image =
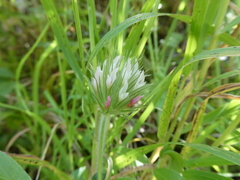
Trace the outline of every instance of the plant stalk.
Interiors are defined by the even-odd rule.
[[[229,124],[227,128],[221,135],[212,145],[213,147],[217,147],[227,139],[227,138],[234,130],[238,125],[240,122],[240,114],[238,114],[238,116],[234,119],[236,120],[234,120]]]
[[[94,135],[92,150],[92,158],[91,175],[92,177],[97,173],[98,180],[102,180],[102,175],[104,164],[103,158],[104,156],[104,149],[106,142],[108,127],[109,129],[110,115],[108,114],[101,114],[99,119],[96,119],[96,123]]]

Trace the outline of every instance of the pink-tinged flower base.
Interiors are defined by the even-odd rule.
[[[108,108],[110,105],[111,101],[111,97],[109,95],[107,98],[107,102],[105,104],[104,108],[107,109],[108,109]]]
[[[127,107],[131,107],[139,101],[143,96],[144,95],[140,96],[139,96],[131,100],[127,106]]]

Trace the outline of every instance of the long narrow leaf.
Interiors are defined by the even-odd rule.
[[[168,16],[173,17],[188,23],[191,21],[191,17],[183,15],[172,14],[168,13],[142,13],[129,18],[114,28],[110,31],[100,40],[91,54],[89,61],[93,60],[93,59],[104,45],[108,42],[120,32],[127,28],[128,27],[140,21],[150,18],[160,16]]]
[[[81,72],[80,68],[74,56],[68,39],[65,32],[59,16],[53,3],[53,1],[49,0],[41,0],[41,2],[46,12],[46,14],[51,25],[51,27],[57,40],[58,44],[58,45],[63,52],[70,66],[73,70],[78,79],[82,81],[83,80],[83,76]]]

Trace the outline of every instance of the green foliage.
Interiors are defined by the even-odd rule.
[[[0,151],[0,160],[1,158],[0,165],[0,179],[3,180],[9,180],[18,179],[31,180],[31,179],[18,163],[17,163],[10,157],[4,153]]]
[[[103,177],[122,180],[141,179],[220,180],[239,178],[240,155],[239,106],[240,71],[239,10],[240,4],[239,0],[226,1],[212,0],[183,0],[179,1],[155,0],[141,1],[111,0],[102,2],[90,0],[55,1],[45,0],[19,3],[13,0],[0,2],[0,43],[0,149],[13,154],[0,153],[0,179],[6,179],[6,174],[17,180],[22,175],[22,179],[61,179],[85,180],[91,177],[93,153],[92,148],[95,140],[105,136],[106,140],[103,152],[99,153],[103,158],[102,167],[97,170],[105,173]],[[139,59],[140,63],[147,75],[145,80],[151,85],[145,91],[141,107],[129,115],[108,117],[110,121],[105,122],[107,127],[104,134],[93,135],[94,129],[100,124],[98,109],[89,91],[89,80],[92,76],[90,70],[102,64],[105,59],[110,59],[118,55]],[[15,161],[22,165],[22,169]],[[100,179],[96,174],[94,178]],[[23,170],[27,171],[29,177]]]
[[[185,178],[184,178],[178,173],[172,170],[165,168],[158,168],[156,169],[155,169],[153,173],[154,173],[154,176],[158,179],[167,180],[172,179],[181,180],[185,180]]]
[[[181,173],[183,168],[183,162],[184,162],[180,154],[172,150],[171,147],[167,146],[166,146],[161,150],[160,157],[163,158],[165,156],[169,156],[171,158],[171,162],[169,164],[169,169],[171,169],[177,172]]]
[[[13,74],[9,69],[5,68],[0,68],[0,78],[1,80],[0,85],[1,93],[0,91],[0,96],[4,96],[8,94],[13,90],[14,86],[14,80],[13,82],[14,76]]]
[[[195,170],[187,170],[189,171],[185,171],[183,174],[183,177],[187,180],[203,180],[201,179],[210,180],[231,180],[231,178],[224,177],[210,172],[206,172]]]

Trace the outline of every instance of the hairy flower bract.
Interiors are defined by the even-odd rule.
[[[91,80],[92,90],[93,95],[96,101],[99,105],[103,112],[108,113],[116,113],[129,112],[136,108],[134,106],[144,95],[144,91],[147,86],[145,80],[145,74],[143,70],[139,66],[138,60],[136,59],[126,58],[122,56],[116,56],[113,60],[109,59],[105,60],[102,66],[98,66],[94,72]]]

